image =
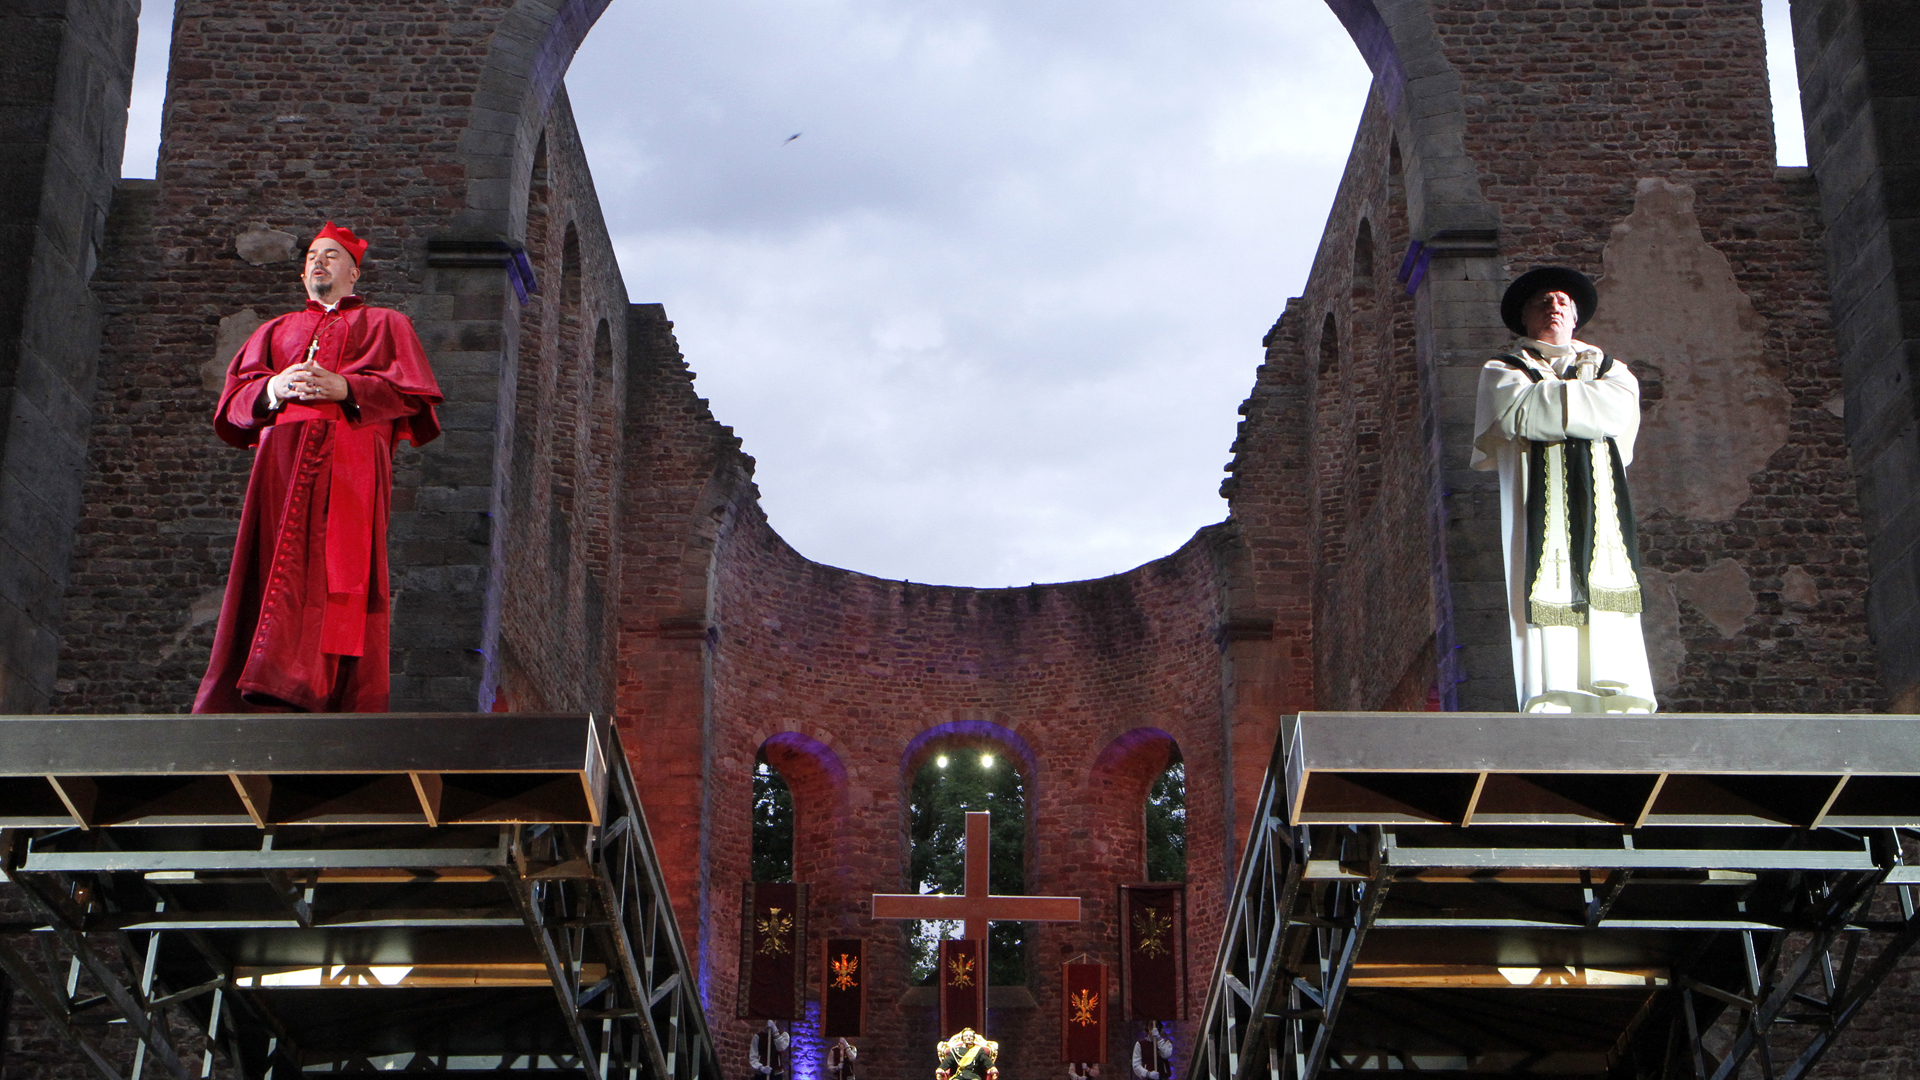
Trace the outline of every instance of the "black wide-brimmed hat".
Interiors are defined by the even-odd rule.
[[[1501,306],[1501,315],[1506,326],[1519,336],[1527,336],[1523,318],[1523,310],[1527,302],[1540,293],[1548,291],[1563,291],[1574,301],[1578,314],[1576,329],[1584,326],[1595,316],[1598,300],[1596,286],[1585,274],[1567,267],[1549,266],[1534,269],[1520,276],[1506,289]]]

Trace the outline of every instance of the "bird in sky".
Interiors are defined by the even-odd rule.
[[[783,141],[783,145],[784,145],[800,138],[802,133],[795,133]]]

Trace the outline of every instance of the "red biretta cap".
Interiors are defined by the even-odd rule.
[[[315,242],[322,239],[331,239],[337,242],[354,258],[356,265],[360,264],[363,256],[369,245],[368,241],[360,239],[350,230],[336,225],[329,220],[325,225],[314,237]]]

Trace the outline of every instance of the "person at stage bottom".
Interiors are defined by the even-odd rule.
[[[950,1039],[940,1042],[936,1048],[939,1064],[935,1072],[935,1080],[998,1080],[999,1072],[997,1065],[998,1044],[983,1038],[971,1028],[964,1028]]]
[[[1500,472],[1503,543],[1516,693],[1521,711],[1539,713],[1652,713],[1657,707],[1641,624],[1642,596],[1635,525],[1624,470],[1631,462],[1640,416],[1638,383],[1625,364],[1573,336],[1595,315],[1598,297],[1591,279],[1568,267],[1543,267],[1524,274],[1509,287],[1502,302],[1502,319],[1518,338],[1507,352],[1485,363],[1479,381],[1471,467]]]
[[[761,1030],[752,1035],[749,1045],[749,1064],[756,1077],[766,1080],[785,1080],[789,1074],[788,1067],[791,1035],[769,1018]]]
[[[856,1064],[859,1054],[858,1049],[845,1037],[838,1039],[827,1048],[825,1059],[825,1074],[828,1080],[855,1080],[857,1073]]]
[[[1157,1022],[1153,1022],[1135,1043],[1132,1052],[1131,1071],[1136,1080],[1172,1080],[1172,1068],[1171,1057],[1174,1047]]]
[[[217,435],[231,446],[256,449],[209,664],[194,702],[195,713],[273,711],[384,712],[389,696],[387,533],[394,447],[402,439],[420,447],[440,434],[434,406],[443,399],[412,323],[399,311],[365,305],[354,291],[368,243],[329,221],[308,247],[301,279],[309,300],[305,309],[271,319],[255,331],[230,363],[213,422]]]

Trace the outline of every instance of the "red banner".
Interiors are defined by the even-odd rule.
[[[1107,1014],[1108,982],[1106,965],[1095,963],[1068,963],[1063,965],[1062,1059],[1069,1064],[1103,1064],[1107,1062]]]
[[[983,942],[967,939],[945,939],[940,943],[940,970],[937,981],[940,988],[940,1013],[942,1038],[948,1038],[966,1027],[985,1035],[986,969]]]
[[[821,993],[822,1010],[821,1035],[824,1039],[853,1038],[862,1036],[864,995],[864,986],[867,975],[864,952],[864,940],[857,939],[828,939],[825,944],[822,966],[823,978]]]
[[[740,972],[735,1015],[754,1019],[797,1019],[804,1016],[807,935],[806,920],[807,885],[792,883],[749,882],[744,884],[740,941]]]
[[[1184,884],[1121,885],[1122,945],[1122,978],[1126,999],[1126,1019],[1130,1021],[1179,1020],[1186,1018]]]

